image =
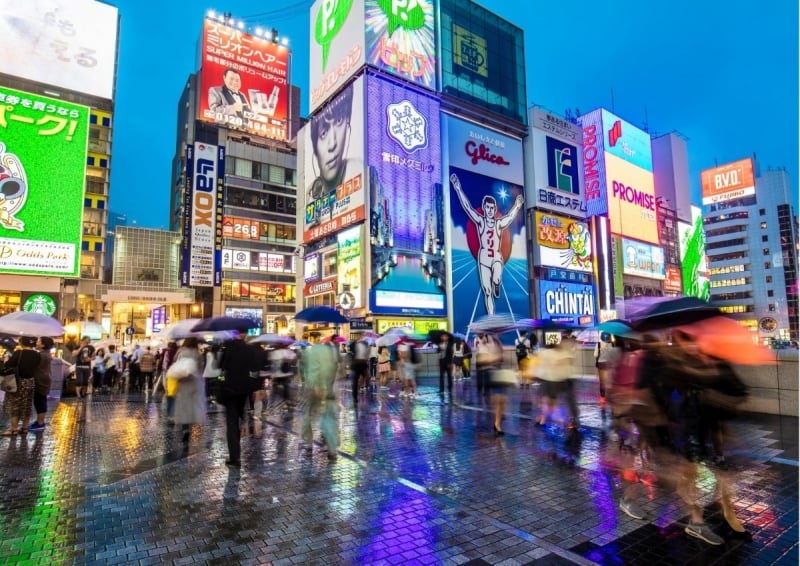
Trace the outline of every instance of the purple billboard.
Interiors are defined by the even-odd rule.
[[[446,316],[446,286],[444,244],[444,208],[441,188],[439,103],[437,99],[371,75],[367,79],[367,151],[369,201],[370,205],[369,226],[372,265],[371,272],[370,309],[374,313]]]

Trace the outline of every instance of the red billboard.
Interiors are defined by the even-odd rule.
[[[269,40],[254,36],[211,19],[205,19],[202,41],[202,65],[200,75],[199,120],[208,122],[267,138],[286,141],[288,133],[289,105],[289,48]]]

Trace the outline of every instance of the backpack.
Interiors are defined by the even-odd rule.
[[[518,361],[528,356],[528,347],[523,340],[518,339],[516,346],[516,356]]]

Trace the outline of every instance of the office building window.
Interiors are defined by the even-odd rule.
[[[760,226],[762,229],[766,229],[767,227],[767,223],[766,221],[762,221],[760,224]]]
[[[767,256],[771,254],[770,253],[769,248],[763,248],[763,255]]]
[[[772,290],[768,290],[767,292],[767,296],[769,297],[773,297],[774,295],[774,291]]]
[[[771,269],[771,262],[765,262],[764,266],[766,270],[767,269]]]
[[[771,275],[767,275],[765,279],[766,283],[772,283],[773,281],[773,279]]]
[[[766,210],[764,208],[760,208],[762,209],[759,209],[759,214],[760,216],[764,216],[766,214]]]
[[[774,312],[776,309],[776,308],[775,304],[771,303],[769,304],[768,305],[768,309],[770,312]]]
[[[762,242],[768,242],[768,235],[762,235]]]
[[[237,158],[235,162],[235,167],[234,174],[241,177],[250,178],[252,174],[253,170],[253,166],[252,161],[244,159]]]

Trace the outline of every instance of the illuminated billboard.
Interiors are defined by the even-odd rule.
[[[367,63],[385,72],[395,75],[418,85],[432,90],[436,89],[436,54],[434,4],[434,0],[365,0],[366,52]]]
[[[666,267],[664,285],[664,291],[679,293],[682,293],[683,289],[682,282],[682,276],[680,267],[672,265],[667,265]]]
[[[225,307],[225,316],[231,316],[229,317],[248,319],[258,324],[258,327],[249,329],[246,334],[249,336],[258,336],[262,333],[261,329],[263,325],[263,308]]]
[[[702,204],[709,205],[753,195],[755,194],[755,188],[754,171],[752,159],[748,158],[717,167],[701,171]]]
[[[596,313],[593,286],[589,285],[559,281],[539,280],[539,296],[541,319],[555,325],[570,327],[588,327],[595,325]]]
[[[89,117],[89,111],[87,107],[0,86],[0,126],[0,192],[3,198],[0,202],[0,273],[63,276],[76,277],[79,273]]]
[[[343,307],[348,309],[359,308],[363,307],[361,275],[362,255],[361,226],[356,227],[337,233],[337,256],[338,296]],[[343,297],[349,293],[347,298]]]
[[[583,146],[582,150],[583,176],[587,213],[591,216],[608,214],[608,203],[606,182],[604,136],[601,110],[598,109],[579,117],[579,122],[583,131]]]
[[[315,281],[320,278],[320,258],[318,253],[314,253],[304,257],[304,279],[306,282]]]
[[[218,205],[222,203],[224,184],[224,165],[225,147],[196,142],[186,146],[186,184],[184,190],[184,213],[182,247],[181,286],[219,286],[221,282],[222,256],[222,219],[218,214]]]
[[[656,200],[653,174],[611,154],[607,153],[605,157],[606,163],[608,198],[608,213],[612,233],[626,236],[655,244],[659,244],[659,234],[656,213]]]
[[[666,277],[664,255],[663,249],[649,244],[632,240],[625,238],[621,238],[623,258],[622,260],[623,274],[662,280]]]
[[[313,113],[352,76],[365,64],[365,11],[364,0],[316,0],[310,9],[309,92],[309,112]]]
[[[651,140],[649,134],[606,110],[601,108],[603,131],[605,135],[604,142],[605,152],[624,160],[633,165],[652,173],[652,157]]]
[[[9,75],[110,100],[113,98],[117,48],[118,11],[115,6],[90,0],[0,0],[0,54],[0,72]]]
[[[535,215],[535,239],[538,253],[539,265],[593,273],[594,252],[589,227],[585,222],[543,212],[537,211]]]
[[[377,313],[427,315],[442,316],[446,314],[446,266],[444,250],[444,208],[441,187],[441,162],[439,101],[427,94],[404,88],[375,76],[369,76],[367,82],[367,96],[370,101],[367,112],[367,151],[369,170],[370,211],[369,230],[372,263],[371,270],[370,310]]]
[[[533,127],[526,141],[526,157],[532,165],[532,179],[526,179],[526,200],[529,206],[534,206],[541,210],[564,213],[583,218],[586,214],[586,200],[584,195],[582,163],[582,130],[576,125],[538,108],[532,108],[529,112],[529,120]]]
[[[329,102],[301,130],[303,176],[305,185],[305,203],[303,241],[308,243],[337,232],[343,228],[362,222],[365,218],[364,177],[364,107],[363,100],[364,77],[359,77]]]
[[[199,120],[212,123],[263,137],[282,141],[287,139],[289,112],[289,51],[287,47],[263,38],[256,37],[212,19],[205,19],[202,40],[202,65],[200,73],[200,91],[198,99]]]
[[[485,315],[512,313],[521,317],[529,317],[529,275],[526,246],[522,144],[520,140],[448,115],[444,121],[447,144],[448,183],[450,187],[452,298],[454,306],[453,321],[454,329],[462,331],[475,319]]]
[[[699,207],[691,206],[693,224],[678,222],[679,248],[682,271],[683,295],[695,297],[708,301],[710,294],[710,281],[708,277],[705,249],[705,238],[702,215]]]

